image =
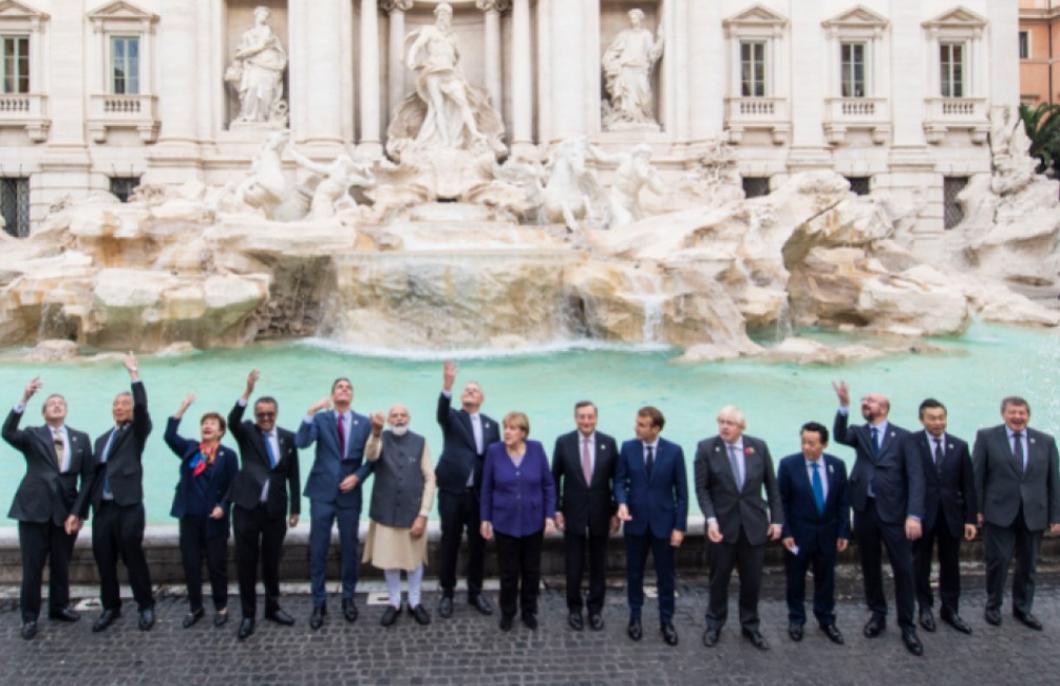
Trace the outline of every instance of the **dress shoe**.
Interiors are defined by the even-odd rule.
[[[922,656],[924,651],[922,644],[917,636],[915,628],[902,628],[902,639],[908,651],[915,656]]]
[[[865,625],[863,632],[866,638],[874,638],[879,636],[886,628],[886,621],[884,616],[873,614]]]
[[[29,640],[35,637],[38,631],[37,620],[31,620],[23,622],[20,633],[22,638],[26,640]]]
[[[584,622],[583,617],[580,611],[571,611],[568,616],[568,624],[570,628],[576,631],[581,631],[584,627]]]
[[[318,630],[323,626],[326,613],[326,606],[323,605],[314,607],[309,621],[309,625],[312,630]]]
[[[107,628],[121,616],[120,610],[111,610],[105,609],[94,623],[92,627],[92,632],[101,632]]]
[[[640,641],[643,635],[641,622],[639,618],[631,618],[628,625],[627,632],[628,636],[634,641]]]
[[[834,643],[840,645],[844,645],[844,637],[834,622],[833,624],[825,624],[820,627],[827,637]]]
[[[753,645],[760,650],[769,650],[769,643],[758,629],[742,629],[741,632],[746,639]]]
[[[141,631],[147,631],[151,630],[155,623],[155,613],[153,608],[140,609],[139,616],[138,626]]]
[[[244,617],[241,622],[238,631],[237,636],[239,640],[245,640],[254,633],[255,627],[255,620],[252,618]]]
[[[532,631],[536,631],[538,627],[538,621],[535,613],[531,612],[523,612],[521,616],[521,621],[526,627]]]
[[[500,630],[506,632],[511,630],[513,626],[514,616],[510,615],[506,615],[502,614],[499,622],[499,626]]]
[[[218,628],[224,625],[228,620],[228,613],[227,609],[216,611],[214,616],[213,623],[214,627]]]
[[[661,633],[665,643],[670,646],[676,646],[679,641],[678,635],[674,626],[670,623],[665,623],[661,625]]]
[[[709,647],[715,646],[720,640],[720,627],[712,627],[708,626],[705,631],[702,638],[704,646]]]
[[[469,604],[482,614],[487,616],[492,615],[494,610],[492,605],[487,597],[481,593],[469,599]]]
[[[277,607],[270,611],[266,612],[265,617],[268,620],[286,626],[291,626],[295,624],[295,621],[293,617],[281,608]]]
[[[804,631],[803,625],[798,623],[789,623],[788,634],[793,641],[798,642],[803,639]]]
[[[344,599],[342,602],[342,607],[343,615],[346,621],[352,623],[356,621],[358,617],[358,609],[353,599]]]
[[[69,607],[63,607],[49,612],[49,619],[57,621],[72,623],[78,621],[80,618],[80,614]]]
[[[1014,618],[1033,630],[1042,631],[1043,627],[1041,623],[1033,614],[1014,611],[1013,614]]]
[[[424,608],[422,604],[418,604],[414,607],[408,608],[408,611],[413,617],[416,622],[421,625],[430,625],[431,617],[428,611]]]
[[[943,610],[940,614],[942,621],[948,624],[959,632],[967,634],[972,634],[972,629],[957,613],[949,612]]]
[[[443,618],[449,618],[453,612],[453,601],[451,596],[442,596],[439,602],[438,609],[438,614]]]
[[[397,620],[399,612],[399,608],[397,608],[392,605],[387,605],[387,606],[381,618],[380,623],[382,626],[387,627],[392,626]]]
[[[998,609],[986,609],[984,613],[984,618],[987,623],[994,626],[1000,626],[1002,622],[1001,614]]]
[[[201,608],[188,612],[183,620],[182,625],[184,629],[189,628],[199,621],[204,615],[204,610]]]
[[[590,629],[596,631],[601,631],[604,627],[604,621],[600,613],[589,613],[589,623]]]
[[[924,608],[920,610],[919,619],[920,624],[923,629],[929,632],[936,632],[936,624],[931,608]]]

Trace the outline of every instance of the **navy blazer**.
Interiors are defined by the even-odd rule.
[[[272,519],[285,517],[289,508],[291,515],[300,514],[300,498],[299,494],[300,476],[298,450],[294,443],[294,433],[275,426],[280,452],[275,466],[271,466],[262,433],[253,422],[243,420],[247,405],[238,400],[228,415],[228,428],[240,449],[241,467],[232,484],[229,496],[234,504],[248,510],[253,510],[259,506],[261,492],[266,481],[270,484],[265,505],[268,517]]]
[[[220,519],[209,518],[207,525],[207,534],[209,538],[220,536],[228,537],[229,530],[230,502],[228,496],[229,489],[238,471],[238,460],[234,450],[220,444],[213,463],[198,478],[192,474],[191,461],[199,453],[199,441],[182,438],[178,433],[180,419],[169,417],[163,439],[172,451],[181,461],[178,480],[170,515],[178,519],[186,516],[188,503],[195,495],[192,490],[196,485],[195,480],[202,480],[208,498],[212,503],[211,507],[220,506],[224,511],[224,516]]]
[[[462,409],[452,409],[451,404],[451,397],[441,393],[438,400],[436,418],[443,432],[443,447],[435,470],[437,487],[442,491],[458,494],[463,492],[467,485],[469,475],[473,473],[473,485],[476,490],[481,487],[483,463],[486,449],[493,443],[501,441],[498,423],[486,415],[480,413],[483,437],[483,453],[477,451],[469,414]]]
[[[968,443],[946,432],[942,463],[937,467],[933,461],[934,439],[929,437],[926,431],[918,431],[908,436],[903,448],[914,456],[909,459],[919,459],[923,466],[925,481],[925,495],[923,524],[926,531],[938,525],[946,528],[952,538],[963,538],[963,524],[976,524],[977,506],[973,466]]]
[[[804,455],[800,452],[783,458],[778,466],[778,484],[785,517],[782,538],[793,537],[802,554],[820,553],[825,554],[836,554],[837,539],[851,539],[851,533],[847,475],[844,462],[828,453],[821,456],[825,473],[821,476],[827,479],[827,490],[823,515],[818,511]]]
[[[650,480],[647,476],[644,461],[644,446],[640,440],[629,440],[623,443],[616,469],[615,484],[615,498],[618,503],[627,505],[632,519],[624,523],[624,531],[632,535],[643,536],[650,530],[654,537],[668,539],[674,530],[685,532],[687,528],[688,498],[687,477],[682,447],[660,437]]]
[[[856,452],[855,464],[849,476],[850,502],[854,510],[862,512],[866,509],[869,484],[872,480],[878,515],[883,522],[893,524],[902,523],[908,515],[922,519],[924,514],[924,478],[923,467],[916,461],[916,456],[901,448],[908,435],[908,431],[890,422],[878,454],[874,459],[871,452],[871,434],[868,425],[848,426],[848,413],[837,412],[833,428],[833,436],[838,443],[854,448]]]
[[[493,443],[488,447],[484,466],[480,505],[480,520],[491,522],[495,531],[509,536],[522,537],[537,533],[543,529],[545,518],[554,518],[556,513],[556,491],[546,454],[540,442],[527,440],[523,460],[516,468],[502,442]]]
[[[337,418],[334,411],[320,411],[313,416],[311,422],[302,421],[294,439],[297,448],[304,449],[316,442],[315,457],[303,494],[311,500],[333,504],[342,509],[353,509],[360,514],[362,507],[362,486],[374,468],[373,462],[364,461],[364,451],[371,432],[371,420],[367,417],[351,411],[352,416],[350,436],[346,437],[346,456],[340,455],[338,437]],[[345,494],[339,490],[339,483],[352,473],[358,476],[358,486]]]

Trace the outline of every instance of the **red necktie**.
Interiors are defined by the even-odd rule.
[[[340,460],[345,459],[346,453],[346,441],[343,415],[339,412],[337,422],[337,429],[340,452]]]
[[[589,445],[589,439],[583,437],[582,442],[581,464],[585,481],[587,485],[591,484],[592,470],[592,466]]]

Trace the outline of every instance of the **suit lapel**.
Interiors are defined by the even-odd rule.
[[[58,458],[54,446],[51,429],[47,425],[38,427],[32,430],[33,435],[41,442],[44,448],[45,452],[49,457],[47,461],[51,467],[59,471]],[[66,450],[69,452],[69,445]]]
[[[477,455],[478,452],[471,423],[470,416],[465,410],[457,410],[457,415],[465,432],[466,442]],[[485,436],[483,436],[483,440],[485,441]]]
[[[723,469],[719,470],[723,473],[728,475],[733,491],[740,492],[737,481],[737,477],[733,471],[731,462],[728,455],[727,444],[719,437],[714,439],[714,443],[712,451],[716,457],[723,463]]]
[[[598,474],[604,474],[602,466],[610,457],[607,452],[605,442],[601,440],[597,433],[595,443],[595,457],[593,465],[592,480],[594,482],[598,480]]]

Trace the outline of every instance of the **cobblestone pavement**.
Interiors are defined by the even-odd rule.
[[[866,617],[852,572],[844,572],[838,623],[847,638],[847,646],[833,646],[812,624],[800,645],[787,639],[782,572],[768,569],[765,597],[761,606],[763,629],[773,649],[761,654],[738,635],[734,593],[729,622],[718,647],[708,650],[701,643],[706,596],[704,579],[681,579],[675,623],[682,641],[676,649],[665,646],[656,630],[654,601],[645,605],[645,639],[637,644],[627,639],[624,589],[609,589],[605,631],[574,633],[567,628],[564,594],[555,584],[543,591],[539,631],[531,632],[517,622],[511,634],[500,633],[495,618],[481,617],[462,601],[449,621],[433,617],[430,627],[419,627],[406,614],[389,630],[377,624],[384,607],[366,604],[365,594],[357,596],[362,616],[351,626],[342,621],[337,599],[331,599],[327,625],[319,633],[308,630],[309,598],[304,594],[285,596],[283,606],[299,620],[295,627],[283,627],[259,620],[257,633],[247,642],[237,642],[238,600],[231,597],[234,616],[223,629],[213,629],[209,615],[189,631],[180,627],[187,601],[178,595],[160,594],[157,625],[149,634],[137,631],[134,605],[126,603],[124,616],[102,636],[89,632],[97,612],[87,610],[79,623],[70,626],[42,620],[40,635],[30,643],[19,639],[19,616],[13,600],[0,602],[0,684],[42,683],[59,684],[497,684],[788,684],[992,684],[1056,683],[1060,676],[1060,576],[1049,572],[1040,581],[1035,610],[1046,630],[1036,633],[1013,621],[1006,603],[1003,626],[995,629],[982,620],[984,596],[981,576],[966,576],[961,615],[975,628],[973,637],[964,637],[943,624],[935,634],[920,633],[927,653],[920,659],[906,653],[892,615],[885,635],[872,641],[861,637],[861,627]],[[437,593],[428,593],[424,601],[434,614]]]

